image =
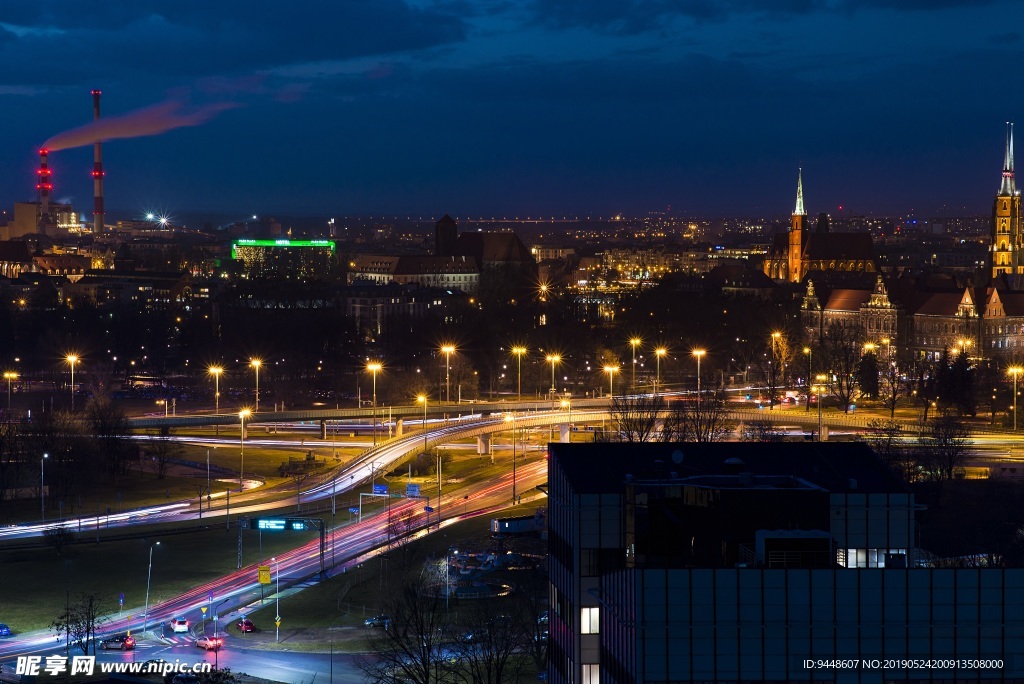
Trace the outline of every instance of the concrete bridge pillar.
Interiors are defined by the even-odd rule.
[[[328,435],[327,432],[327,420],[320,420],[320,440],[326,440]]]
[[[563,443],[568,443],[570,440],[570,425],[566,423],[559,425],[559,431],[560,441]]]
[[[395,420],[395,437],[403,437],[403,418],[399,418]]]
[[[486,455],[491,454],[491,450],[490,435],[481,435],[477,437],[477,453],[481,455]]]

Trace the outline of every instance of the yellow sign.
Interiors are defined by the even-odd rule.
[[[276,626],[279,627],[281,624],[281,620],[279,619],[275,621]]]
[[[269,565],[262,565],[258,566],[258,570],[259,584],[271,584],[271,570]]]
[[[201,609],[202,613],[205,615],[207,611],[207,607],[206,606],[202,606]]]

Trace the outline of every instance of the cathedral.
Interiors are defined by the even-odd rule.
[[[820,216],[813,232],[808,227],[803,195],[802,168],[798,173],[796,205],[791,218],[790,230],[786,233],[777,235],[764,261],[763,270],[766,275],[778,281],[802,283],[811,271],[869,274],[878,272],[873,245],[870,235],[866,233],[831,233],[827,215]]]
[[[1024,247],[1024,236],[1022,228],[1021,195],[1015,186],[1012,124],[1008,124],[1001,187],[995,198],[993,212],[992,229],[989,248],[991,276],[994,281],[1005,273],[1009,284],[1014,287],[1019,287],[1018,278],[1024,274],[1024,260],[1021,256],[1021,251]]]

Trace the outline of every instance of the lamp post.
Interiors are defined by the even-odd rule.
[[[10,412],[11,406],[11,393],[12,395],[11,387],[12,381],[18,377],[18,373],[11,371],[5,371],[3,374],[3,378],[7,380],[8,388],[8,392],[7,411]]]
[[[79,357],[74,354],[68,354],[65,360],[70,364],[71,384],[71,410],[74,411],[75,390],[74,375],[76,363],[79,361]]]
[[[1008,368],[1008,372],[1013,378],[1014,395],[1013,400],[1013,429],[1016,433],[1017,427],[1017,386],[1018,376],[1024,371],[1024,367],[1018,366],[1015,366]]]
[[[817,393],[818,415],[818,434],[817,441],[821,442],[822,418],[822,394],[828,388],[823,383],[827,381],[828,375],[820,374],[815,377],[819,384],[815,388]]]
[[[880,343],[885,344],[886,348],[887,363],[891,363],[891,338],[883,338]]]
[[[44,453],[41,458],[41,512],[42,520],[45,520],[45,462],[48,458],[48,454]]]
[[[604,365],[604,371],[609,374],[610,389],[609,396],[610,401],[614,394],[614,373],[620,370],[619,366]]]
[[[147,578],[147,585],[145,605],[144,616],[144,624],[142,632],[144,634],[148,626],[148,608],[150,592],[153,551],[154,547],[161,544],[159,541],[152,543],[149,550],[149,558]]]
[[[252,411],[248,409],[243,409],[239,414],[241,426],[240,435],[241,458],[240,461],[240,492],[244,491],[243,479],[244,477],[244,450],[245,422],[246,418],[251,417]]]
[[[504,421],[511,422],[512,430],[512,445],[513,449],[512,456],[512,469],[513,475],[512,498],[512,504],[515,505],[516,501],[516,488],[517,484],[516,477],[516,442],[515,419],[514,413],[509,413],[505,415]]]
[[[441,348],[442,353],[444,353],[446,357],[446,366],[445,381],[446,385],[445,402],[450,404],[450,355],[456,351],[456,347],[451,344],[444,344]]]
[[[259,373],[262,362],[260,359],[250,359],[250,365],[255,369],[255,407],[254,411],[258,413],[259,407]]]
[[[555,365],[561,362],[561,356],[558,354],[550,354],[546,356],[546,360],[551,364],[551,387],[550,392],[552,395],[556,393],[555,376]]]
[[[373,445],[376,446],[377,442],[376,436],[377,432],[376,419],[376,408],[377,404],[376,391],[376,380],[377,374],[382,368],[382,364],[379,362],[369,362],[367,365],[367,371],[371,372],[373,380],[372,406],[373,416]]]
[[[638,337],[634,337],[629,340],[632,350],[632,363],[631,386],[635,392],[636,382],[636,347],[642,343],[642,339]]]
[[[423,421],[422,426],[424,442],[424,453],[427,453],[427,409],[428,397],[425,395],[417,395],[417,401],[423,404]]]
[[[450,561],[451,555],[458,555],[458,550],[450,550],[450,552],[446,554],[446,571],[445,575],[446,585],[446,618],[447,618],[449,607],[450,585],[449,575]]]
[[[803,352],[808,358],[807,376],[806,385],[808,388],[807,404],[806,405],[805,411],[809,412],[810,406],[810,397],[811,377],[813,373],[813,367],[812,363],[813,359],[813,350],[809,347],[804,347]]]
[[[572,424],[571,415],[571,396],[567,392],[564,398],[560,402],[562,408],[567,410],[568,417],[567,418],[567,423],[569,427],[569,436],[568,441],[572,442],[571,441]]]
[[[223,371],[223,368],[219,366],[210,366],[208,369],[208,373],[214,376],[215,380],[215,415],[219,415],[219,378]],[[215,424],[215,435],[219,435],[219,424]]]
[[[276,614],[275,617],[276,632],[275,641],[279,643],[280,625],[281,620],[280,613],[280,577],[279,560],[272,556],[271,561],[275,563],[276,586],[275,607]]]
[[[667,349],[662,347],[655,349],[656,363],[656,379],[654,389],[654,393],[657,394],[660,386],[660,364],[661,358],[667,354]]]
[[[223,371],[223,368],[219,366],[212,366],[208,368],[208,373],[214,376],[215,380],[215,415],[219,414],[219,378]]]
[[[517,401],[521,401],[521,364],[522,356],[527,352],[527,348],[523,346],[512,346],[511,351],[517,358]]]
[[[706,354],[706,350],[702,349],[694,349],[691,353],[696,358],[697,364],[697,396],[698,402],[700,401],[701,389],[701,380],[700,369],[702,357]]]

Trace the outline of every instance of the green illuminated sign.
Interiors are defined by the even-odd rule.
[[[305,240],[277,239],[272,240],[264,239],[238,239],[232,243],[232,258],[237,258],[237,248],[242,247],[294,248],[327,248],[333,253],[337,247],[333,241],[323,239]]]

